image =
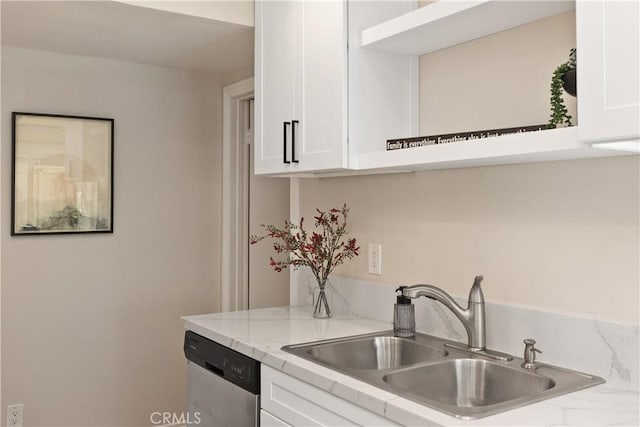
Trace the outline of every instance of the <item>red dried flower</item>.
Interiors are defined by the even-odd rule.
[[[286,253],[286,257],[278,261],[271,258],[269,264],[275,271],[280,272],[291,265],[295,270],[301,266],[308,266],[318,281],[324,281],[335,268],[346,260],[358,256],[359,249],[355,237],[344,241],[347,234],[346,230],[348,209],[345,203],[341,209],[332,208],[327,212],[316,209],[318,215],[314,217],[317,230],[309,234],[303,227],[304,218],[296,225],[287,220],[284,221],[284,228],[280,229],[272,225],[261,225],[266,231],[264,236],[250,235],[250,244],[256,244],[268,236],[282,242],[274,242],[273,247],[277,253]]]

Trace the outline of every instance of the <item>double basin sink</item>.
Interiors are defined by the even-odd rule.
[[[522,368],[523,359],[515,357],[505,357],[493,358],[456,348],[459,344],[448,340],[417,333],[414,338],[397,338],[391,331],[352,337],[287,346],[283,350],[325,366],[461,419],[475,419],[517,408],[535,402],[603,383],[602,378],[537,362],[535,369]]]

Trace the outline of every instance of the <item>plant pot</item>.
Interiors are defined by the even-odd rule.
[[[577,97],[577,86],[576,69],[569,69],[563,76],[563,88],[565,92],[572,96]]]

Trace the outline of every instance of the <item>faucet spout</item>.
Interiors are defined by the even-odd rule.
[[[423,296],[433,299],[441,303],[451,310],[454,314],[462,323],[468,335],[468,348],[474,351],[483,351],[486,347],[485,315],[484,298],[480,284],[484,277],[480,275],[475,277],[474,282],[469,293],[467,309],[462,307],[447,293],[443,290],[435,286],[426,284],[420,284],[406,287],[402,287],[402,294],[407,297],[412,298],[416,298]]]

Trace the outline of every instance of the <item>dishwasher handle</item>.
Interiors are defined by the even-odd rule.
[[[223,370],[217,367],[210,363],[205,361],[205,368],[212,373],[220,377],[224,378],[225,376],[225,374]]]

